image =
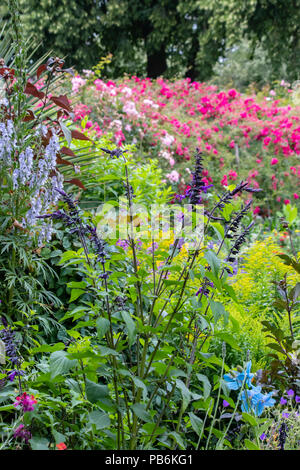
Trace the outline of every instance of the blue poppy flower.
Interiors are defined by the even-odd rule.
[[[251,385],[251,381],[254,376],[255,375],[251,373],[251,361],[248,361],[248,362],[246,366],[246,371],[241,372],[234,375],[228,374],[226,374],[222,377],[225,381],[228,388],[232,390],[236,390],[242,387],[243,383],[249,386],[248,387],[252,386]]]
[[[249,390],[243,391],[241,398],[242,402],[242,411],[245,412],[253,411],[256,416],[260,416],[263,412],[265,407],[269,407],[274,405],[276,400],[272,398],[273,391],[267,394],[261,393],[261,387],[259,386],[257,387],[253,387]]]

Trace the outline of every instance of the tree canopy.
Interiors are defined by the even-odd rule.
[[[162,75],[167,76],[189,76],[193,79],[204,80],[210,78],[215,63],[231,47],[239,43],[244,38],[249,39],[253,51],[261,44],[273,65],[286,63],[286,78],[296,79],[300,63],[300,37],[299,32],[300,8],[300,0],[250,0],[246,2],[242,0],[182,0],[20,0],[26,32],[42,42],[43,52],[52,50],[55,55],[68,56],[68,62],[79,70],[92,67],[105,55],[112,52],[113,58],[111,69],[112,76],[118,76],[125,73],[146,75],[153,78]]]

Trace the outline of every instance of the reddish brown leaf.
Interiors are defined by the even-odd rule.
[[[27,110],[27,113],[23,120],[23,122],[27,122],[31,121],[35,119],[35,116],[32,110]]]
[[[84,190],[86,189],[82,182],[78,179],[76,178],[74,178],[70,180],[66,180],[67,183],[70,183],[75,185]]]
[[[61,149],[61,153],[62,153],[69,156],[76,157],[75,153],[70,149],[67,147],[62,147]]]
[[[44,136],[42,136],[42,143],[45,147],[46,146],[49,144],[50,138],[51,138],[53,134],[51,129],[48,128],[48,131],[46,135]]]
[[[68,99],[66,95],[61,95],[58,97],[52,96],[50,99],[58,106],[70,112],[72,112],[72,108]]]
[[[44,98],[45,94],[37,89],[32,83],[28,82],[27,83],[24,92],[27,94],[31,95],[37,98],[42,99]]]
[[[8,77],[12,78],[15,74],[15,70],[13,69],[11,69],[7,67],[4,67],[0,68],[0,75],[2,75],[4,77]]]
[[[61,119],[65,114],[65,111],[64,111],[60,109],[60,110],[57,111],[57,120],[58,122],[60,118]]]
[[[91,139],[82,133],[76,130],[72,130],[72,138],[80,140],[86,140],[91,141]]]
[[[66,160],[62,158],[58,155],[56,159],[57,164],[71,165],[72,166],[73,164],[67,160]]]
[[[41,75],[47,68],[46,64],[43,64],[39,66],[37,70],[37,79],[39,79]]]

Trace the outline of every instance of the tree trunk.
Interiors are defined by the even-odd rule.
[[[199,50],[199,42],[198,37],[196,33],[194,33],[190,50],[187,55],[187,70],[185,74],[185,77],[187,77],[194,81],[198,78],[198,72],[196,62],[197,54]]]
[[[162,75],[163,75],[167,68],[166,56],[166,52],[164,46],[162,45],[159,50],[152,50],[148,52],[147,53],[147,76],[150,78],[156,78]]]

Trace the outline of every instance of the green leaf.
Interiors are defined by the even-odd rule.
[[[228,321],[228,315],[224,307],[220,302],[215,302],[217,301],[210,300],[210,307],[212,311],[214,318],[214,322],[217,323],[220,318],[223,317],[226,324]]]
[[[176,432],[172,432],[168,434],[170,438],[171,436],[183,451],[186,447],[185,444],[180,435]]]
[[[71,368],[76,366],[77,362],[77,360],[72,360],[68,359],[67,354],[67,352],[63,351],[54,351],[50,356],[50,360],[49,358],[51,377],[52,379],[58,375],[68,373]]]
[[[68,146],[70,146],[72,138],[71,130],[69,129],[60,121],[59,123],[64,135],[66,140],[68,144]]]
[[[211,390],[211,385],[208,378],[205,375],[197,373],[197,377],[199,380],[199,381],[203,383],[203,399],[205,400],[209,397]]]
[[[71,293],[71,297],[70,298],[69,303],[72,303],[73,302],[83,294],[85,293],[85,291],[81,289],[72,289]]]
[[[96,324],[97,332],[99,340],[101,340],[105,335],[108,332],[110,324],[108,319],[101,317],[97,319]]]
[[[292,225],[295,220],[296,220],[298,211],[296,206],[292,206],[291,204],[288,204],[283,207],[283,211],[285,215],[287,221],[290,227]]]
[[[235,205],[232,203],[225,205],[222,211],[222,214],[227,221],[231,220],[230,219],[231,214],[235,209]]]
[[[260,450],[260,447],[259,446],[248,439],[245,439],[244,443],[247,449],[250,450]]]
[[[217,223],[212,223],[211,226],[212,226],[220,241],[224,238],[224,228],[220,223],[216,222]]]
[[[151,416],[146,409],[146,406],[142,404],[138,403],[132,405],[131,408],[136,416],[140,419],[145,422],[150,422],[152,421],[152,417]]]
[[[54,428],[52,431],[53,436],[55,440],[55,443],[58,444],[62,442],[65,442],[67,438],[66,437],[65,435],[60,433],[61,432],[57,432]]]
[[[164,279],[164,281],[163,281],[165,285],[170,286],[175,286],[182,287],[184,282],[185,281],[172,280]]]
[[[130,348],[135,341],[136,335],[136,327],[135,323],[132,319],[129,313],[125,311],[123,311],[122,310],[121,315],[126,325],[128,332],[129,346]]]
[[[100,355],[104,357],[105,356],[109,355],[118,356],[118,352],[113,349],[103,346],[99,346],[99,349]]]
[[[61,258],[59,264],[63,264],[70,259],[77,258],[77,252],[68,250],[70,251],[68,251],[64,252],[61,256]]]
[[[86,380],[86,394],[87,398],[91,403],[95,403],[100,400],[108,396],[109,392],[107,386],[105,385],[98,384],[87,379]]]
[[[38,347],[32,349],[31,352],[33,354],[41,352],[53,352],[62,350],[66,347],[64,343],[59,342],[51,346],[51,345],[44,344]]]
[[[33,436],[29,441],[29,442],[33,451],[34,450],[48,450],[49,442],[46,438]]]
[[[165,432],[166,430],[165,426],[164,428],[157,427],[156,423],[152,422],[151,423],[147,422],[149,423],[145,423],[142,428],[148,435],[152,435],[153,432],[155,437],[156,436]]]
[[[217,277],[220,267],[221,262],[220,261],[217,257],[215,253],[213,251],[209,251],[205,253],[205,258],[209,264],[211,268],[213,275]]]
[[[89,415],[90,422],[95,425],[96,429],[99,430],[106,428],[108,428],[110,425],[110,419],[108,414],[104,412],[101,412],[97,410],[90,412]]]
[[[4,411],[15,410],[15,409],[14,405],[3,405],[5,406],[0,406],[0,411]]]
[[[240,348],[233,336],[231,334],[224,332],[218,332],[214,334],[216,335],[215,336],[219,338],[230,345],[233,349],[240,350]]]
[[[289,256],[285,254],[279,254],[278,257],[283,260],[285,264],[291,266],[300,274],[300,263],[293,259]]]
[[[180,389],[182,396],[183,401],[182,404],[183,410],[184,412],[191,400],[191,394],[190,392],[184,383],[181,379],[177,379],[176,382],[177,387]]]
[[[239,302],[236,296],[236,294],[232,286],[229,285],[225,283],[224,285],[223,283],[223,288],[232,299],[235,303],[239,304]]]
[[[267,348],[268,346],[269,348],[281,353],[282,354],[283,352],[281,347],[276,343],[270,343],[266,344]]]
[[[295,286],[292,289],[289,296],[290,299],[293,299],[294,303],[300,295],[300,282],[297,282]]]
[[[258,424],[258,423],[254,417],[248,413],[244,412],[242,414],[244,421],[249,423],[252,426],[257,426]]]
[[[190,412],[188,414],[190,419],[191,425],[193,429],[199,437],[201,435],[203,426],[203,420],[196,416],[194,413]]]
[[[229,317],[230,321],[232,324],[232,328],[234,333],[239,333],[240,329],[239,321],[236,319],[231,315]]]
[[[168,373],[169,377],[179,377],[179,376],[183,377],[187,377],[187,376],[186,372],[183,371],[179,369],[175,368],[170,368]],[[166,365],[165,368],[167,367]]]
[[[68,312],[60,319],[60,323],[61,322],[69,318],[73,318],[73,322],[74,321],[78,319],[87,314],[86,307],[80,306],[79,306]]]
[[[146,401],[148,393],[147,387],[146,386],[142,380],[134,376],[132,376],[132,379],[137,388],[141,388],[143,391],[143,400]]]
[[[85,289],[86,286],[86,282],[84,281],[74,281],[67,283],[67,287],[74,289]]]

